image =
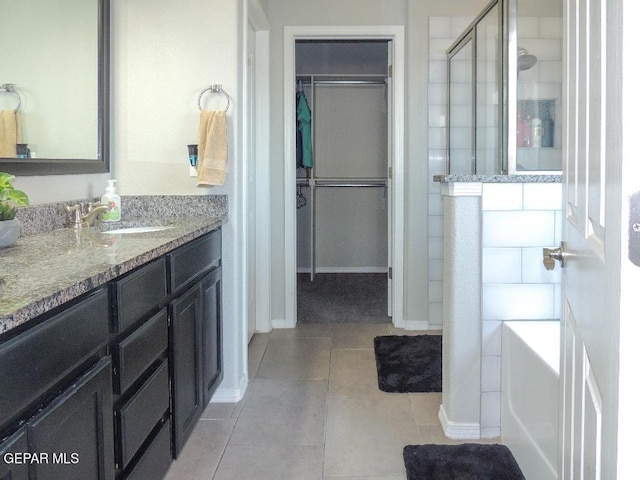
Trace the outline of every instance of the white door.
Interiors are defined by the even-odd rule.
[[[247,63],[246,67],[247,85],[246,111],[247,115],[247,153],[247,187],[246,194],[247,216],[247,253],[246,257],[247,265],[247,342],[250,341],[256,329],[256,303],[257,279],[256,266],[257,262],[256,245],[256,160],[256,95],[255,66],[256,32],[249,21],[247,28]]]
[[[629,46],[624,35],[638,35],[627,30],[623,36],[621,6],[633,3],[627,0],[565,0],[565,43],[564,186],[564,213],[563,328],[561,374],[560,478],[567,480],[580,479],[600,479],[605,480],[637,478],[637,468],[623,473],[624,445],[620,435],[627,429],[634,432],[633,439],[637,444],[637,430],[626,423],[626,411],[619,409],[620,394],[632,381],[632,373],[626,374],[627,359],[618,354],[633,340],[638,351],[637,336],[626,337],[623,332],[635,330],[638,318],[627,306],[625,291],[638,296],[638,283],[632,288],[625,282],[633,275],[638,278],[637,268],[627,259],[628,211],[628,194],[632,188],[640,190],[639,170],[634,159],[624,160],[622,135],[624,120],[632,120],[637,127],[637,109],[631,114],[623,111],[627,107],[622,88],[622,44]],[[632,351],[633,362],[636,369],[638,354]],[[637,64],[637,55],[629,52],[629,57]],[[629,411],[639,410],[636,402]],[[635,177],[627,176],[630,169],[634,171]],[[637,22],[632,29],[638,30]]]

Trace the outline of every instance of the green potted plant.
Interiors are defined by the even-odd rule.
[[[23,192],[14,188],[12,182],[15,177],[7,173],[0,172],[0,248],[6,247],[11,245],[18,239],[20,232],[20,224],[19,220],[15,218],[16,212],[16,206],[28,205],[29,201],[27,195]]]

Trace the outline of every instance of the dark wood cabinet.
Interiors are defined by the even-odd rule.
[[[169,255],[170,276],[185,281],[172,281],[177,296],[170,306],[170,356],[172,367],[172,423],[174,443],[173,448],[174,459],[178,456],[203,411],[222,379],[222,333],[221,310],[222,285],[221,250],[221,236],[218,230]],[[186,260],[191,259],[194,254],[205,261],[201,263]]]

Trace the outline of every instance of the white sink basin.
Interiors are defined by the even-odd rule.
[[[156,232],[174,228],[176,228],[172,226],[142,226],[138,227],[118,228],[101,232],[99,233],[108,234],[130,234],[141,233]]]

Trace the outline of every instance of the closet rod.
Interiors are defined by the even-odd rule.
[[[387,179],[320,179],[316,178],[312,180],[315,187],[387,187]],[[308,186],[311,184],[310,179],[304,178],[297,178],[296,181],[297,185]]]
[[[296,75],[296,81],[299,83],[311,85],[386,85],[388,81],[388,77],[385,75]]]
[[[362,181],[358,180],[350,181],[328,181],[316,180],[316,187],[386,187],[387,185],[386,180],[368,180]]]
[[[365,80],[323,80],[319,81],[312,82],[316,85],[386,85],[387,82],[383,81]]]

